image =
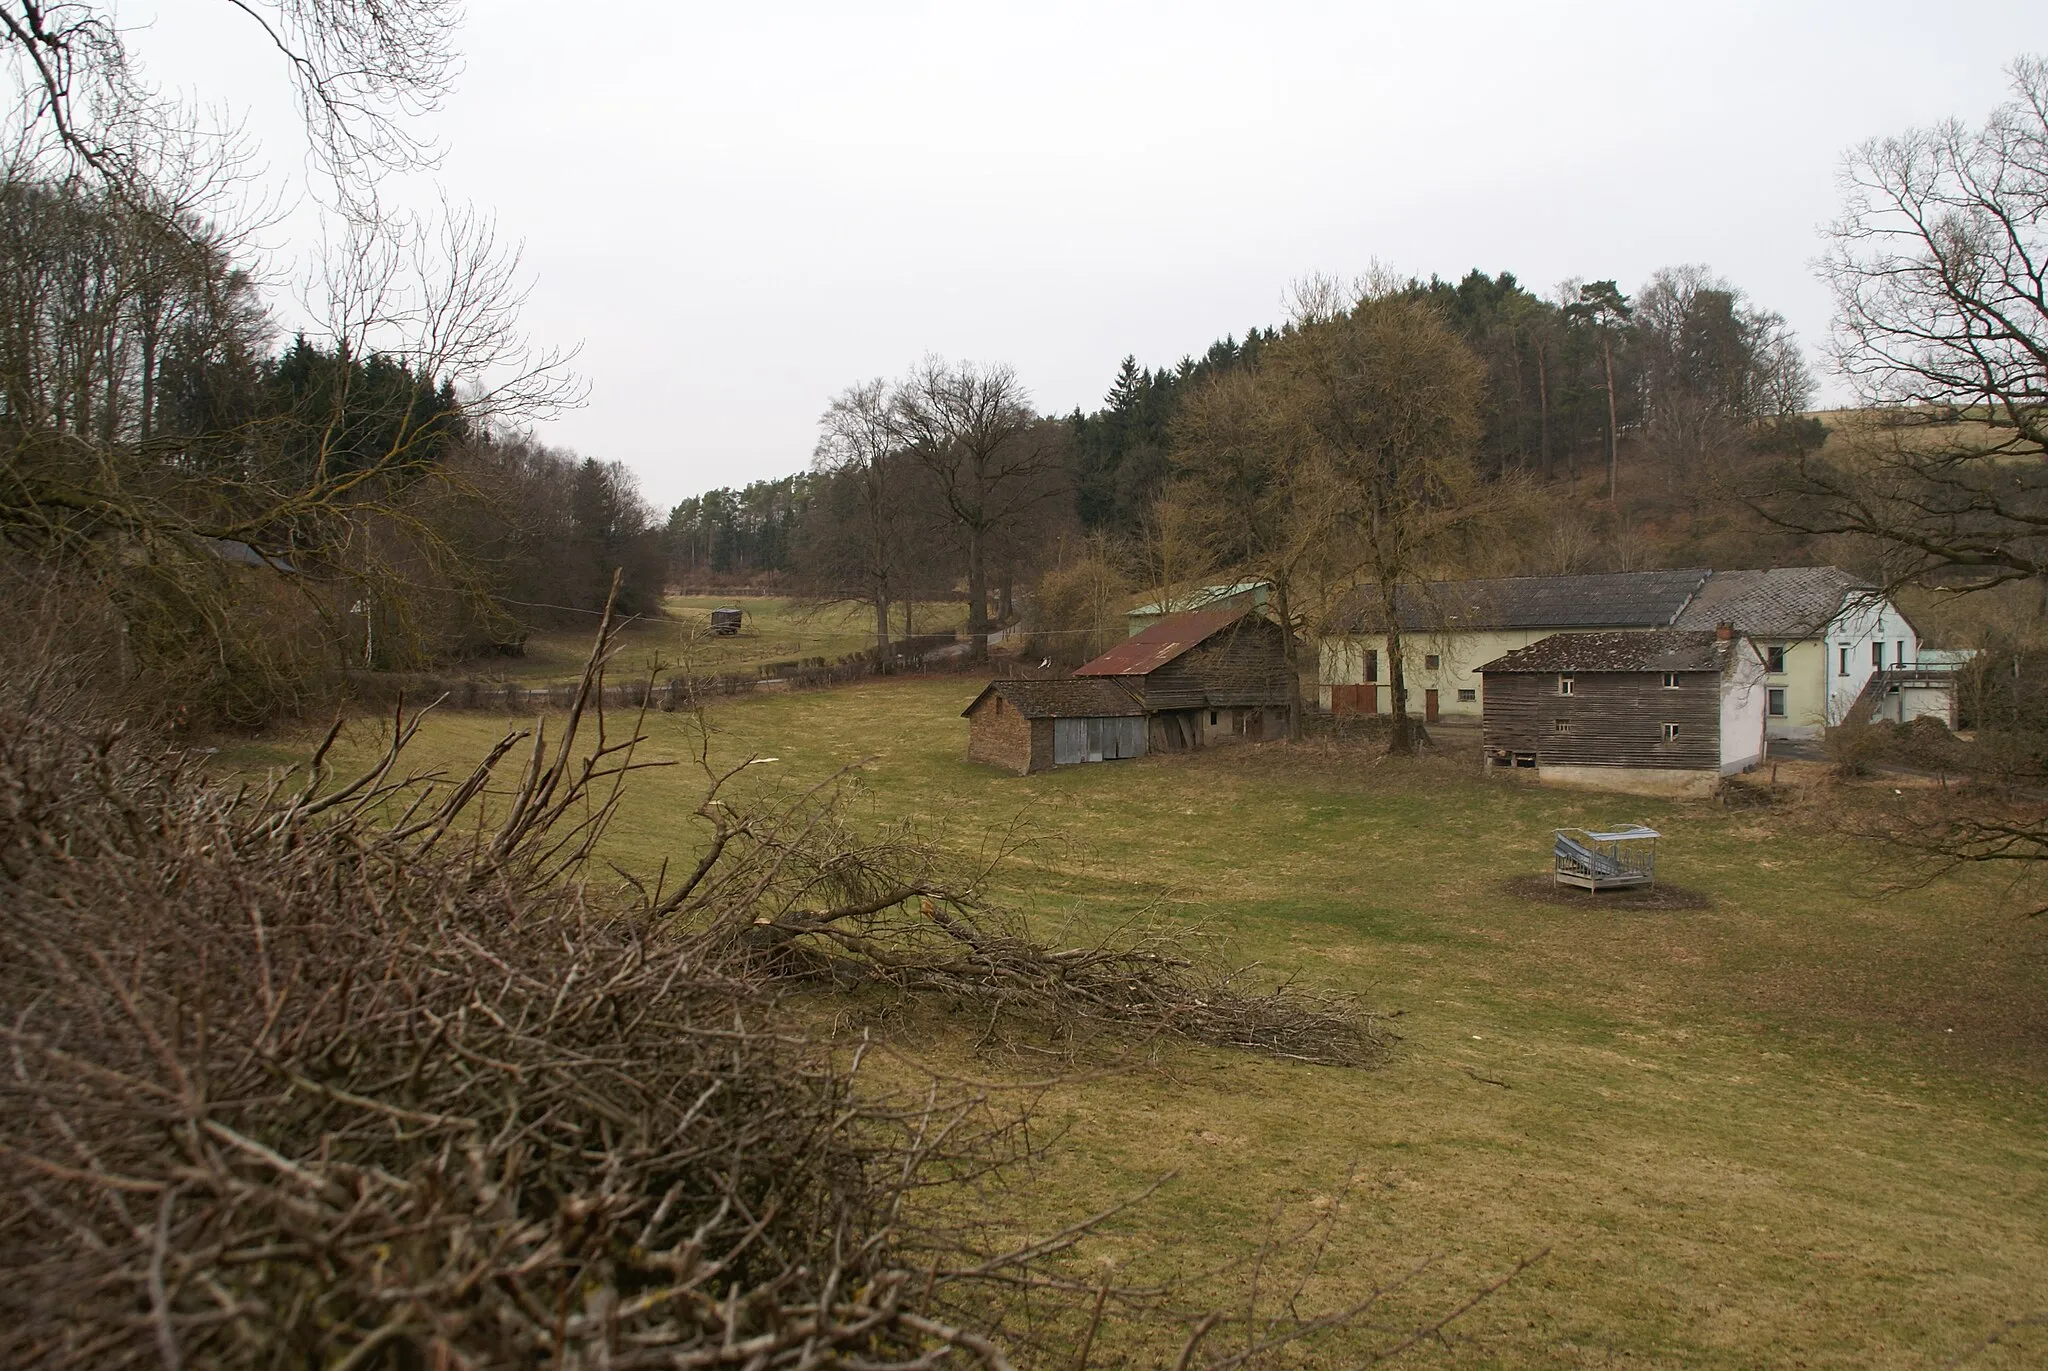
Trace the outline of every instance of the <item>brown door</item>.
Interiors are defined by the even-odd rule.
[[[1425,723],[1434,723],[1438,721],[1439,713],[1439,691],[1435,689],[1425,689]]]

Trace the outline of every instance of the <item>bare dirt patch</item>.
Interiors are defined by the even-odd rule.
[[[1596,893],[1556,883],[1549,874],[1530,874],[1511,878],[1504,886],[1508,893],[1526,901],[1584,909],[1601,908],[1654,911],[1706,910],[1712,908],[1712,899],[1701,892],[1664,882],[1647,887],[1637,887]]]

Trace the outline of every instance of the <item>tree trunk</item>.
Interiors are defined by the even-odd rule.
[[[1611,342],[1604,334],[1602,339],[1608,409],[1608,449],[1609,501],[1611,509],[1617,507],[1618,441],[1617,412],[1611,351]]]
[[[970,658],[976,661],[985,660],[987,655],[988,629],[987,618],[988,587],[983,528],[971,526],[968,530],[967,577],[968,629],[971,643]]]
[[[1536,345],[1536,357],[1539,386],[1539,450],[1541,469],[1546,482],[1552,475],[1552,461],[1548,407],[1547,372],[1544,346],[1540,338]]]
[[[1281,578],[1274,586],[1274,604],[1283,636],[1283,660],[1287,677],[1287,738],[1291,741],[1299,741],[1302,731],[1302,713],[1300,682],[1299,647],[1292,629],[1292,618],[1287,583]]]
[[[876,639],[874,650],[877,663],[886,662],[889,654],[890,631],[888,614],[889,610],[889,603],[886,591],[878,587],[874,596],[873,606],[875,611]]]
[[[1391,727],[1388,749],[1389,755],[1412,756],[1416,749],[1412,726],[1407,710],[1403,637],[1396,609],[1398,582],[1382,579],[1379,587],[1387,626],[1385,636],[1389,672]]]

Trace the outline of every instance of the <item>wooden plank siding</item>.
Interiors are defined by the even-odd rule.
[[[1216,707],[1265,706],[1284,707],[1293,699],[1279,626],[1262,618],[1250,617],[1140,678],[1144,708],[1149,712]]]
[[[1573,672],[1573,694],[1560,696],[1555,674],[1492,672],[1486,676],[1483,728],[1487,750],[1535,754],[1537,765],[1628,767],[1718,771],[1720,764],[1720,672],[1680,672],[1678,688],[1664,687],[1662,672]],[[1677,723],[1679,731],[1676,741],[1662,741],[1662,724]],[[1558,732],[1559,720],[1569,724],[1569,732]]]

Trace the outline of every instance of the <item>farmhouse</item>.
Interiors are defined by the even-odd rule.
[[[1945,718],[1953,705],[1950,677],[1918,672],[1918,635],[1907,617],[1876,587],[1834,566],[1715,572],[1677,619],[1676,628],[1709,629],[1724,621],[1756,643],[1768,666],[1767,711],[1770,737],[1809,738],[1847,719],[1867,688],[1884,699],[1871,702],[1896,718],[1932,713]]]
[[[1295,691],[1289,676],[1282,628],[1254,611],[1224,610],[1170,614],[1076,670],[1076,679],[1114,681],[1133,693],[1148,719],[1147,747],[1155,751],[1193,748],[1231,740],[1282,737]]]
[[[1559,632],[1670,628],[1713,574],[1708,568],[1436,582],[1402,587],[1396,597],[1396,613],[1404,640],[1404,677],[1410,693],[1410,709],[1433,723],[1440,715],[1478,717],[1485,706],[1481,665]],[[1334,631],[1323,639],[1319,656],[1319,703],[1329,712],[1373,714],[1391,710],[1391,673],[1383,659],[1387,617],[1377,589],[1356,591],[1337,616]]]
[[[1715,630],[1613,631],[1557,634],[1480,666],[1485,680],[1484,744],[1487,767],[1530,772],[1542,782],[1656,794],[1710,794],[1720,777],[1752,768],[1761,760],[1765,745],[1766,665],[1754,645],[1725,625]]]
[[[1133,693],[1112,679],[1016,680],[992,681],[962,713],[969,721],[968,760],[1030,774],[1057,765],[1138,757],[1146,751],[1144,710]]]

